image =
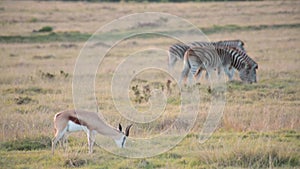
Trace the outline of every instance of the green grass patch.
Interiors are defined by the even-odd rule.
[[[282,130],[273,132],[258,132],[254,131],[244,132],[215,132],[212,137],[203,144],[199,144],[197,134],[193,133],[189,134],[178,146],[171,150],[155,157],[138,159],[132,159],[116,156],[101,149],[96,146],[94,154],[88,155],[86,151],[81,151],[84,144],[74,145],[71,135],[69,141],[69,151],[63,153],[59,153],[63,149],[57,149],[55,155],[52,157],[50,148],[51,144],[50,138],[46,137],[34,138],[8,142],[1,144],[0,153],[3,158],[0,159],[0,165],[10,168],[13,163],[16,167],[14,168],[52,168],[57,167],[61,168],[65,167],[88,168],[135,168],[139,169],[142,168],[146,169],[159,168],[242,168],[296,168],[300,166],[299,156],[297,143],[299,139],[299,132],[292,130]],[[279,138],[291,138],[290,141],[284,140],[280,142]]]
[[[0,36],[0,43],[38,43],[55,42],[59,41],[60,42],[78,42],[87,41],[93,35],[88,33],[83,33],[75,31],[65,32],[53,32],[53,27],[45,26],[36,32],[46,32],[46,34],[34,34],[26,36],[19,35],[13,36]],[[203,28],[199,28],[206,34],[212,34],[222,32],[246,31],[256,30],[273,29],[290,28],[288,29],[295,28],[300,28],[300,24],[288,24],[266,25],[243,26],[235,25],[223,25],[225,26],[214,25],[213,27]],[[101,41],[106,40],[116,40],[124,37],[128,35],[133,35],[137,32],[130,30],[126,32],[121,31],[111,32],[103,34],[100,36],[94,36],[95,40]],[[140,35],[135,35],[138,38],[154,38],[159,36],[155,34],[144,34]],[[160,32],[163,33],[165,32]]]
[[[18,35],[14,36],[0,36],[0,43],[40,43],[55,42],[59,41],[60,42],[79,42],[88,40],[89,37],[90,39],[91,34],[76,32],[60,32],[54,33],[56,32],[50,32],[52,33],[42,34],[34,34],[27,36]]]
[[[41,137],[35,138],[27,138],[4,142],[0,144],[0,148],[1,150],[10,151],[16,151],[14,150],[20,151],[24,151],[39,150],[46,149],[50,147],[51,147],[51,139],[50,137],[42,136]]]
[[[167,100],[167,102],[168,104],[179,105],[181,104],[181,99],[178,97],[169,97]]]
[[[291,87],[299,84],[299,80],[297,79],[268,79],[260,81],[258,83],[248,84],[244,84],[240,81],[233,81],[227,82],[227,90],[232,91],[232,90],[237,91],[235,90],[242,91],[250,91],[255,90],[255,91],[259,90],[261,91],[265,91],[273,89],[283,89],[281,90],[287,89]]]
[[[53,31],[53,27],[49,26],[45,26],[43,27],[36,32],[52,32]]]
[[[29,22],[34,23],[38,22],[38,19],[34,17],[32,17],[29,21]]]
[[[244,31],[260,30],[271,29],[276,29],[289,28],[287,29],[299,28],[300,26],[299,22],[294,24],[283,24],[265,25],[258,25],[242,26],[230,24],[231,25],[225,25],[219,26],[221,25],[214,25],[213,27],[203,28],[199,28],[204,32],[202,33],[208,34],[212,34],[222,32],[227,32]]]
[[[21,88],[15,87],[17,88],[11,88],[4,90],[4,93],[11,94],[32,94],[30,95],[41,94],[52,93],[54,92],[53,89],[45,89],[38,87],[34,86],[32,87],[25,88]]]
[[[147,159],[140,159],[142,160],[138,160],[138,162],[136,164],[137,168],[146,169],[150,169],[162,167],[160,164],[157,164],[152,161],[151,161]]]
[[[181,155],[177,153],[165,153],[159,156],[162,158],[171,159],[178,159],[182,158],[182,155]]]

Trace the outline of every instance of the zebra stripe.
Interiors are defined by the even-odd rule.
[[[199,72],[204,69],[208,71],[210,75],[215,68],[223,67],[227,75],[230,76],[229,70],[233,67],[239,71],[241,80],[245,82],[251,83],[256,82],[256,70],[258,67],[257,63],[246,54],[246,52],[234,47],[216,46],[215,48],[209,47],[193,47],[188,49],[184,56],[184,68],[181,75],[180,81],[188,76],[188,72],[191,71],[195,78],[196,78]]]
[[[223,46],[232,47],[236,47],[244,51],[245,51],[244,46],[244,42],[240,40],[225,40],[227,41],[209,42],[200,42],[198,41],[186,44],[178,43],[175,44],[169,47],[169,67],[173,67],[175,64],[177,60],[183,60],[184,54],[190,47],[196,47],[215,46]]]
[[[216,42],[218,46],[219,45],[226,46],[236,47],[244,51],[246,51],[244,48],[244,42],[240,40],[228,40],[224,41],[220,41]]]

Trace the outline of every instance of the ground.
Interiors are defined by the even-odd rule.
[[[0,20],[1,24],[0,41],[0,88],[1,92],[0,107],[1,114],[0,155],[0,168],[64,168],[68,167],[89,168],[299,168],[300,164],[300,110],[300,68],[299,52],[300,36],[299,32],[300,24],[300,1],[215,2],[195,3],[103,3],[44,1],[0,1]],[[207,116],[213,91],[207,90],[208,81],[202,78],[197,88],[201,93],[201,102],[195,125],[179,144],[170,150],[154,157],[133,159],[117,156],[96,146],[93,155],[87,155],[87,143],[84,133],[77,133],[70,136],[67,151],[59,147],[53,157],[51,153],[51,140],[53,136],[53,115],[59,111],[74,108],[73,102],[72,85],[77,58],[89,37],[101,27],[123,16],[142,12],[160,12],[169,13],[185,19],[202,30],[210,41],[237,39],[244,41],[247,52],[259,65],[257,72],[258,84],[242,84],[236,75],[234,82],[226,82],[226,102],[221,120],[212,136],[203,144],[199,144],[199,133]],[[157,89],[167,91],[166,81],[171,79],[171,94],[168,95],[166,113],[162,118],[148,124],[134,124],[126,150],[134,149],[134,143],[130,139],[146,137],[149,132],[154,135],[171,126],[175,119],[179,116],[181,101],[179,97],[179,90],[175,80],[164,74],[151,75],[158,72],[139,73],[128,87],[131,103],[138,111],[147,110],[148,106],[149,93],[146,89],[147,84],[151,91]],[[120,121],[123,125],[130,123],[130,120],[122,118],[115,107],[109,94],[111,82],[106,80],[112,78],[115,69],[125,56],[141,48],[158,45],[167,50],[171,39],[152,36],[141,36],[125,40],[110,51],[98,69],[95,81],[98,107],[111,125],[116,126]],[[169,21],[162,17],[160,22],[154,24],[146,21],[138,23],[140,27],[163,24]],[[119,34],[107,34],[107,40],[122,36],[124,31]],[[167,54],[162,63],[167,64]],[[178,61],[177,66],[181,68],[182,63]],[[179,123],[184,126],[189,124]]]

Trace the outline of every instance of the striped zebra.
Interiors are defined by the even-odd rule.
[[[184,67],[181,74],[180,82],[181,84],[182,79],[186,79],[190,70],[193,75],[195,79],[202,70],[206,70],[210,76],[216,68],[223,67],[225,72],[228,76],[232,76],[230,73],[230,69],[234,68],[239,71],[239,75],[242,81],[248,83],[256,83],[256,69],[258,68],[258,64],[246,54],[246,52],[240,49],[232,47],[226,47],[219,45],[221,46],[209,47],[210,46],[202,47],[193,47],[187,50],[184,56]]]
[[[245,51],[244,46],[244,42],[240,40],[225,40],[227,41],[209,42],[200,42],[198,41],[186,44],[178,43],[175,44],[169,47],[169,68],[175,67],[174,66],[178,59],[179,60],[183,60],[184,55],[187,50],[191,47],[195,47],[214,46],[218,46],[218,45],[234,47],[238,48],[244,51]]]
[[[225,40],[227,41],[209,42],[200,42],[198,41],[187,44],[178,43],[173,45],[169,47],[169,68],[171,71],[178,59],[179,60],[183,60],[184,55],[187,50],[191,47],[196,47],[215,46],[221,46],[219,45],[226,46],[235,47],[245,51],[244,46],[244,42],[240,40]],[[230,70],[232,75],[234,74],[234,69],[232,69]],[[228,76],[231,81],[233,77],[234,76]],[[198,76],[200,77],[202,71],[200,71]],[[208,77],[208,75],[206,72],[206,77]],[[220,69],[218,69],[218,72],[220,72]]]

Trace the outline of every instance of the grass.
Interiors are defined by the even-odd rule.
[[[16,140],[2,143],[1,146],[1,150],[12,151],[27,151],[36,150],[40,150],[51,147],[51,139],[48,137],[44,137],[46,136],[34,139],[26,138],[25,138],[21,140]]]
[[[292,29],[296,29],[300,27],[300,24],[298,23],[294,23],[296,24],[283,24],[265,25],[252,25],[248,26],[230,25],[214,25],[213,27],[205,28],[199,28],[206,34],[211,34],[219,32],[232,32],[247,31],[251,31],[255,30],[260,31],[258,30],[275,29],[283,29],[287,28]]]
[[[40,43],[59,42],[71,42],[86,41],[91,35],[78,32],[60,32],[54,33],[56,32],[50,32],[52,33],[44,34],[33,34],[29,36],[23,36],[19,35],[15,36],[1,36],[0,38],[0,42],[3,43]],[[47,31],[40,31],[43,32],[49,32]]]
[[[53,31],[53,27],[49,26],[45,26],[43,27],[36,32],[52,32]]]
[[[70,140],[70,146],[68,152],[63,152],[62,148],[57,149],[55,157],[51,155],[50,150],[49,138],[43,137],[31,140],[25,139],[19,141],[3,143],[1,146],[1,153],[2,159],[1,163],[14,160],[15,168],[30,167],[36,168],[40,165],[31,165],[34,164],[39,164],[49,168],[56,167],[104,168],[169,168],[167,167],[176,168],[220,168],[233,167],[256,168],[262,168],[273,167],[275,168],[296,167],[300,165],[299,156],[299,142],[298,144],[299,134],[295,131],[282,130],[273,133],[267,132],[247,132],[243,133],[229,132],[217,132],[212,136],[210,140],[203,144],[197,143],[197,134],[189,134],[180,144],[170,151],[155,157],[136,159],[131,159],[115,156],[95,146],[96,153],[90,156],[86,154],[87,148],[86,143],[82,144],[86,140],[81,139],[77,140]],[[294,145],[287,148],[285,145]],[[193,149],[193,151],[185,151],[188,149]],[[39,143],[35,145],[32,142]],[[237,143],[234,145],[231,143]]]
[[[300,164],[300,128],[299,111],[300,101],[299,42],[299,20],[297,17],[300,11],[294,6],[300,6],[298,1],[233,2],[184,3],[176,4],[168,3],[146,4],[127,3],[125,8],[118,3],[50,2],[21,2],[17,4],[9,1],[0,2],[2,30],[0,34],[0,89],[1,93],[0,106],[1,115],[0,122],[0,168],[143,168],[281,168],[299,168]],[[69,138],[69,145],[66,151],[58,146],[55,155],[51,154],[51,139],[53,135],[53,117],[56,112],[73,108],[72,81],[77,56],[87,39],[100,27],[116,18],[136,12],[157,11],[168,12],[184,18],[201,28],[211,41],[231,39],[240,39],[244,41],[247,52],[259,65],[257,84],[242,84],[236,76],[235,81],[226,83],[226,104],[220,124],[209,140],[202,144],[198,142],[200,132],[207,116],[213,91],[208,90],[208,82],[202,77],[198,86],[201,96],[198,115],[193,129],[177,146],[162,154],[153,157],[131,159],[114,155],[95,145],[95,153],[88,156],[86,137],[84,133],[74,133]],[[168,96],[166,100],[167,105],[162,116],[150,123],[134,125],[129,139],[153,136],[169,128],[179,115],[181,102],[176,81],[167,74],[145,71],[139,74],[130,82],[128,90],[132,105],[138,110],[149,110],[149,91],[159,90]],[[99,108],[109,124],[116,126],[120,122],[124,125],[132,123],[120,115],[114,105],[111,93],[111,79],[116,68],[130,53],[156,46],[167,50],[170,39],[153,35],[146,35],[124,40],[111,49],[99,67],[95,81],[95,89]],[[104,39],[115,39],[123,36],[125,32],[115,32],[115,34],[105,34]],[[50,32],[33,32],[33,29],[43,28],[46,24],[53,28]],[[148,24],[156,26],[154,23],[142,22],[139,29]],[[140,143],[128,141],[127,148]],[[166,55],[157,62],[166,64]],[[177,62],[175,69],[181,70],[181,63]],[[168,90],[166,80],[172,80]],[[132,90],[134,85],[138,85],[137,91]],[[151,52],[146,52],[145,56],[151,56]],[[183,122],[179,125],[187,126],[187,122]],[[138,59],[131,64],[139,64]],[[166,22],[163,17],[160,22]]]
[[[47,34],[34,34],[27,36],[23,36],[19,35],[17,36],[0,36],[0,43],[39,43],[60,42],[84,42],[88,40],[92,35],[92,34],[77,32],[78,31],[64,32],[52,32],[53,27],[47,26],[38,30],[37,32],[51,32]],[[246,31],[274,29],[283,29],[287,28],[292,29],[298,29],[300,26],[300,24],[296,23],[294,24],[286,24],[264,25],[245,26],[233,25],[214,25],[211,27],[201,28],[200,26],[199,28],[203,33],[207,35],[216,33],[225,32],[234,32],[238,33],[240,31]],[[108,39],[118,39],[128,33],[124,32],[119,33],[121,32],[101,34],[101,38]],[[143,39],[151,38],[154,36],[149,34],[149,35],[138,36]]]

